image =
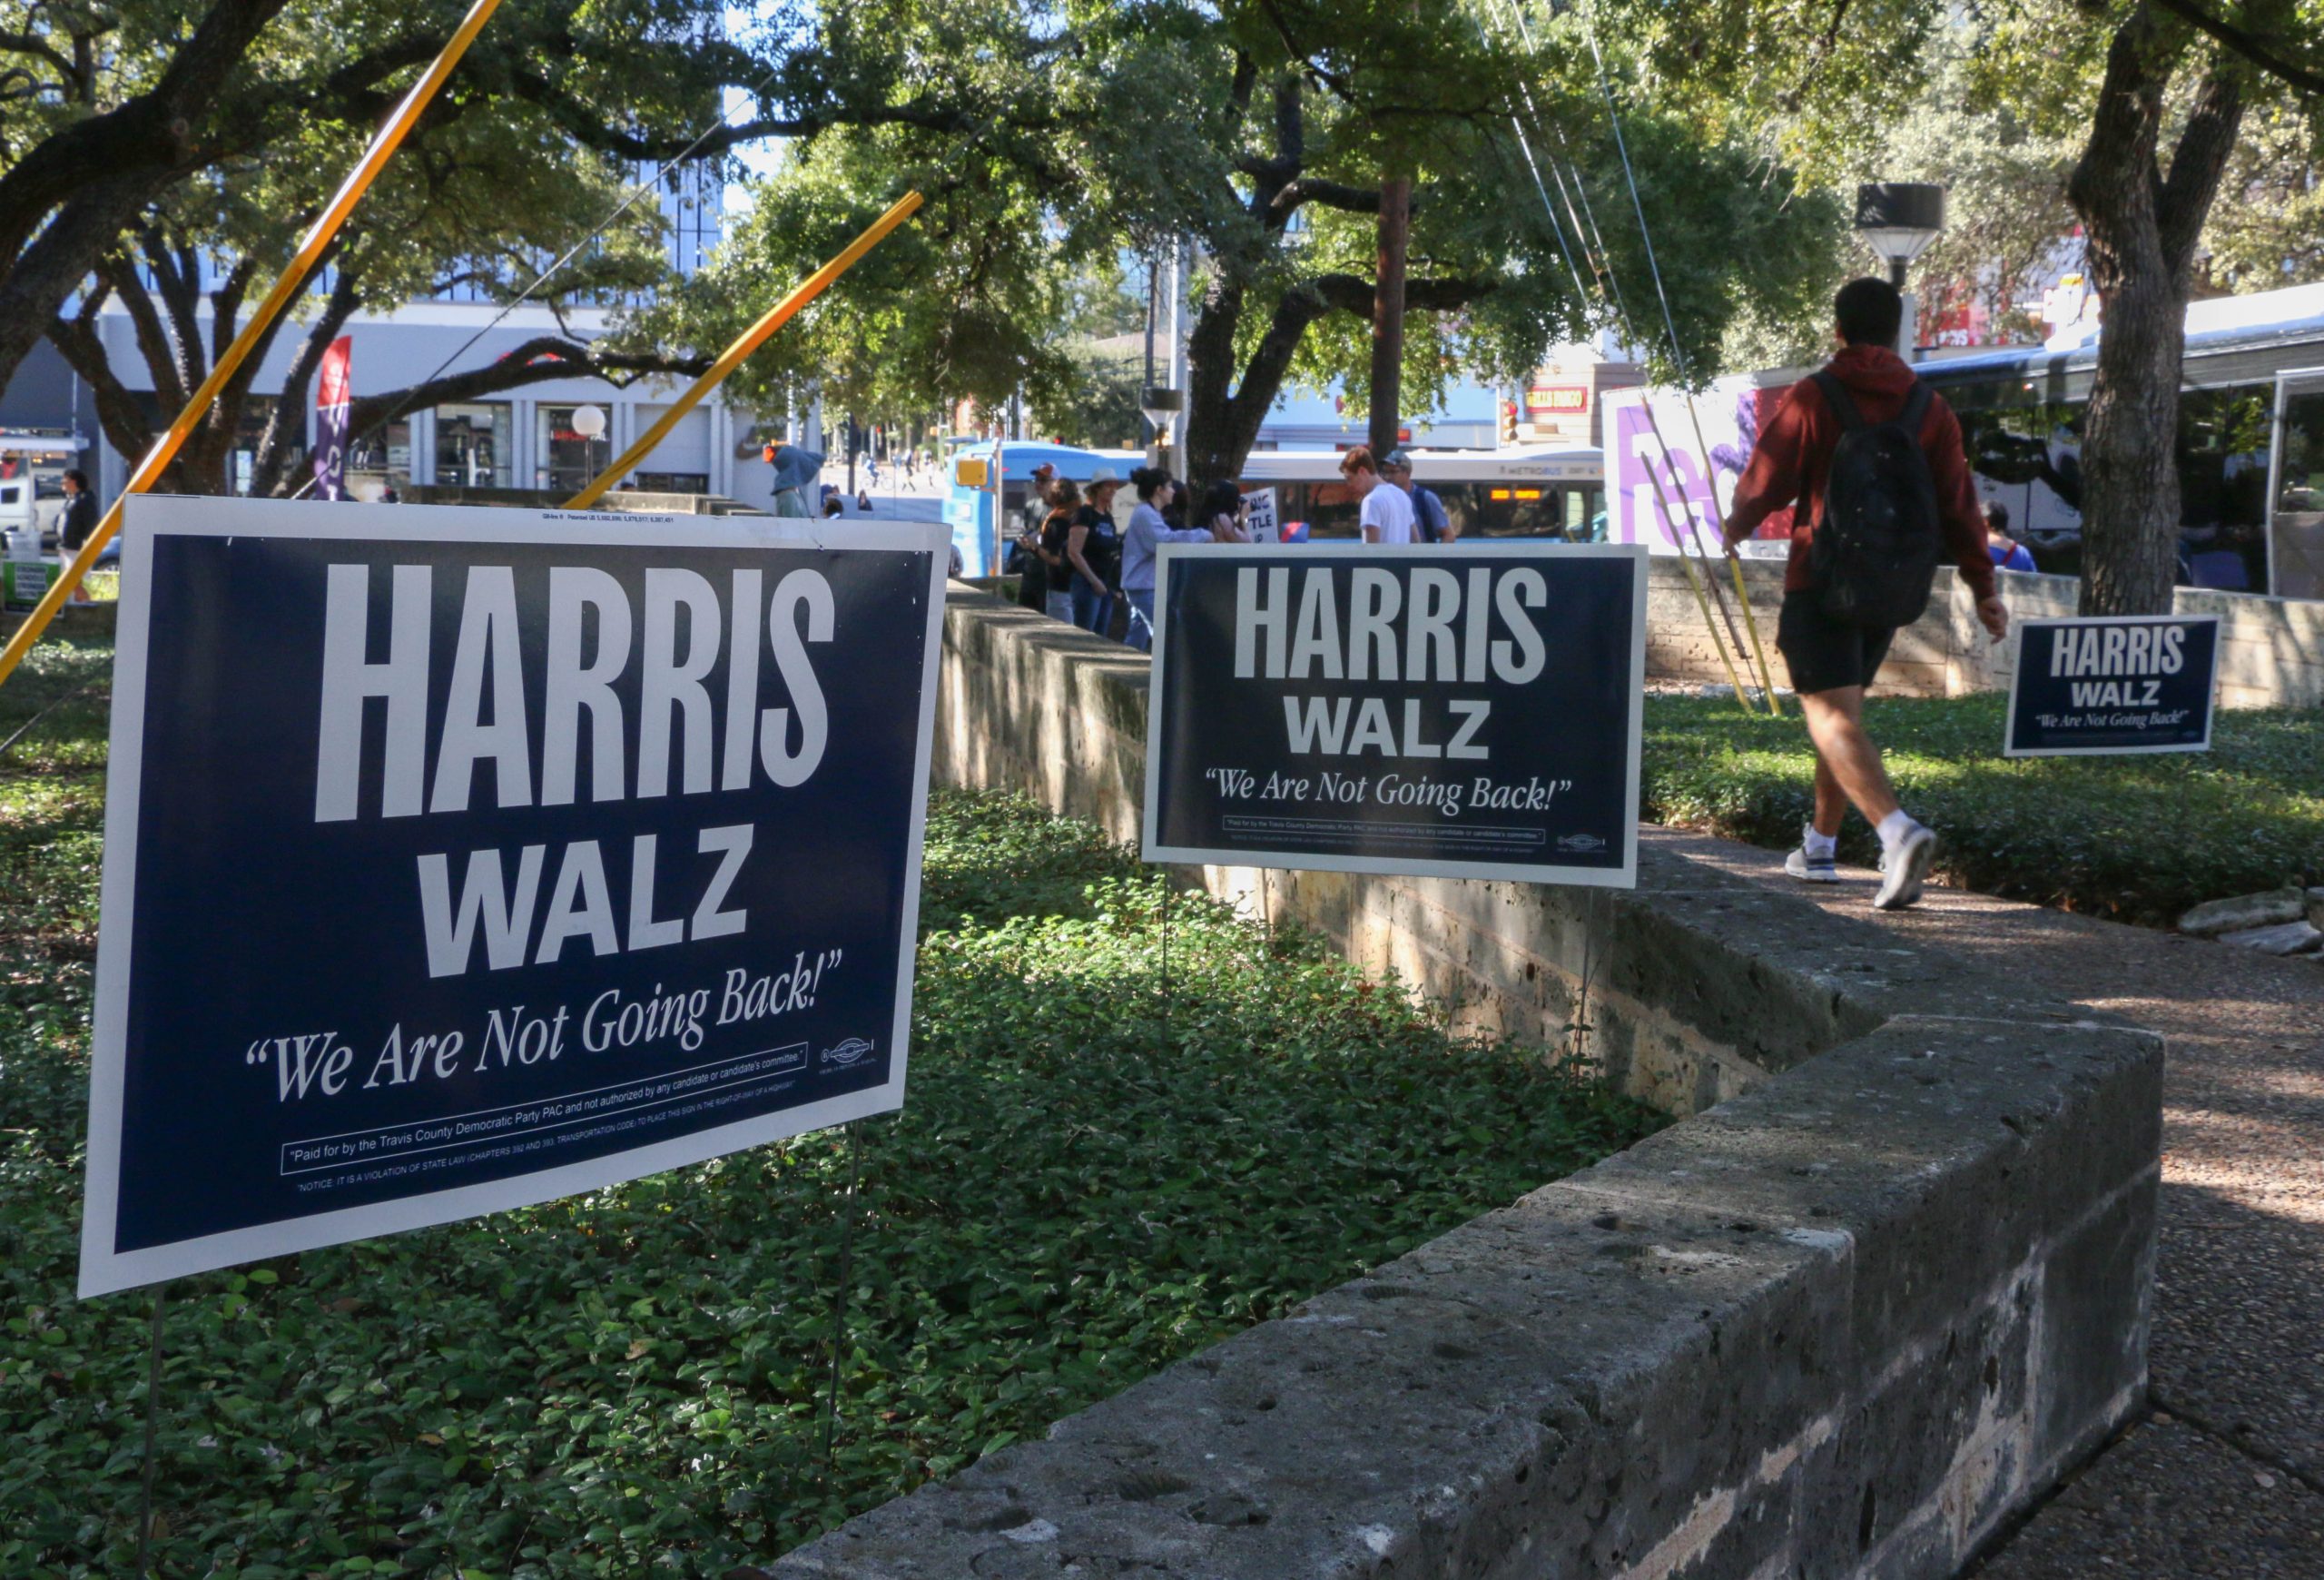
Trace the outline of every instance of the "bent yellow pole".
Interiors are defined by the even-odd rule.
[[[915,190],[899,200],[846,247],[791,291],[739,337],[684,394],[593,482],[566,503],[566,509],[581,509],[595,504],[626,472],[649,455],[666,435],[747,357],[920,208],[926,199]]]
[[[125,484],[122,498],[148,491],[165,470],[222,390],[247,360],[265,332],[304,286],[323,252],[497,7],[501,0],[476,0],[455,33],[372,140],[364,155],[308,232],[270,291],[164,434],[158,438]],[[119,530],[123,506],[118,498],[55,583],[0,651],[0,683],[9,676]]]
[[[1742,607],[1747,631],[1751,643],[1771,716],[1781,716],[1771,667],[1759,634],[1740,564],[1740,558],[1732,547],[1726,547],[1725,551],[1733,577],[1738,600]],[[1692,392],[1686,397],[1689,413],[1704,469],[1704,475],[1712,492],[1714,511],[1719,511],[1716,472]]]

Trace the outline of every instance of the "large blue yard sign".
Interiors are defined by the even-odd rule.
[[[1167,545],[1160,549],[1155,669],[1149,707],[1143,854],[1152,861],[1629,886],[1635,884],[1647,556],[1641,546],[1463,542],[1446,547]]]
[[[143,499],[130,499],[113,706],[81,1292],[89,1296],[203,1269],[545,1200],[901,1105],[944,563],[940,527],[862,523],[829,545],[803,524],[599,514]]]

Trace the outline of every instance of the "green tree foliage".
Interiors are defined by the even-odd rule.
[[[1643,349],[1660,345],[1659,318],[1590,66],[1570,22],[1542,24],[1527,44],[1492,5],[1466,5],[1442,15],[1367,0],[1275,0],[1213,8],[1162,0],[1132,8],[1090,4],[1054,10],[999,0],[934,13],[914,0],[872,0],[820,20],[817,49],[862,92],[886,94],[888,120],[809,138],[756,193],[754,211],[716,270],[649,331],[702,345],[723,339],[910,185],[931,194],[926,215],[859,266],[847,286],[753,361],[745,391],[777,405],[812,379],[852,406],[1029,393],[1038,409],[1072,364],[1057,324],[1078,266],[1187,240],[1198,258],[1190,344],[1189,469],[1203,474],[1235,470],[1284,384],[1353,377],[1362,397],[1380,173],[1400,169],[1414,180],[1407,378],[1430,393],[1457,372],[1513,377],[1551,344],[1613,322],[1585,245],[1542,210],[1511,123],[1519,115],[1539,156],[1577,172],[1598,207],[1607,264],[1635,299]],[[1664,96],[1644,56],[1622,57],[1628,131],[1689,366],[1708,372],[1722,329],[1754,299],[1801,308],[1829,271],[1791,239],[1798,211],[1827,201],[1797,194],[1782,168],[1737,137],[1709,136],[1679,98]]]
[[[446,40],[467,7],[463,0],[217,0],[191,6],[157,0],[0,0],[0,380],[4,380],[110,252],[177,189],[261,159],[310,160],[317,173],[340,173]],[[437,127],[526,104],[573,143],[625,159],[674,153],[715,114],[723,87],[747,85],[758,93],[758,114],[716,136],[700,151],[714,156],[736,141],[808,124],[833,111],[811,76],[793,78],[794,59],[779,54],[773,69],[752,50],[704,36],[703,24],[720,14],[702,0],[511,0],[492,18],[428,119]],[[780,17],[769,19],[769,37],[784,36]]]

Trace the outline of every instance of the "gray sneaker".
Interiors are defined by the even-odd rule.
[[[1803,829],[1803,842],[1787,855],[1785,866],[1787,874],[1801,881],[1814,883],[1836,883],[1840,881],[1834,856],[1815,856],[1808,854],[1805,836],[1812,825]]]
[[[1937,843],[1934,832],[1916,823],[1895,848],[1884,854],[1882,882],[1873,902],[1875,909],[1892,910],[1908,907],[1920,898]]]

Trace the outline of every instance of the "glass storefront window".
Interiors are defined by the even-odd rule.
[[[400,493],[410,484],[411,439],[409,420],[400,419],[376,431],[353,437],[346,465],[350,482],[358,486],[359,497],[370,498],[381,486],[391,485]]]
[[[440,485],[481,488],[510,488],[512,420],[510,406],[505,402],[443,404],[436,408],[436,482]]]
[[[544,406],[537,409],[537,441],[535,487],[553,491],[575,493],[590,484],[611,462],[612,453],[609,434],[602,433],[595,439],[586,439],[572,426],[576,406]]]
[[[2283,397],[2278,480],[2271,518],[2273,587],[2269,589],[2280,597],[2324,598],[2324,386],[2288,387]]]

